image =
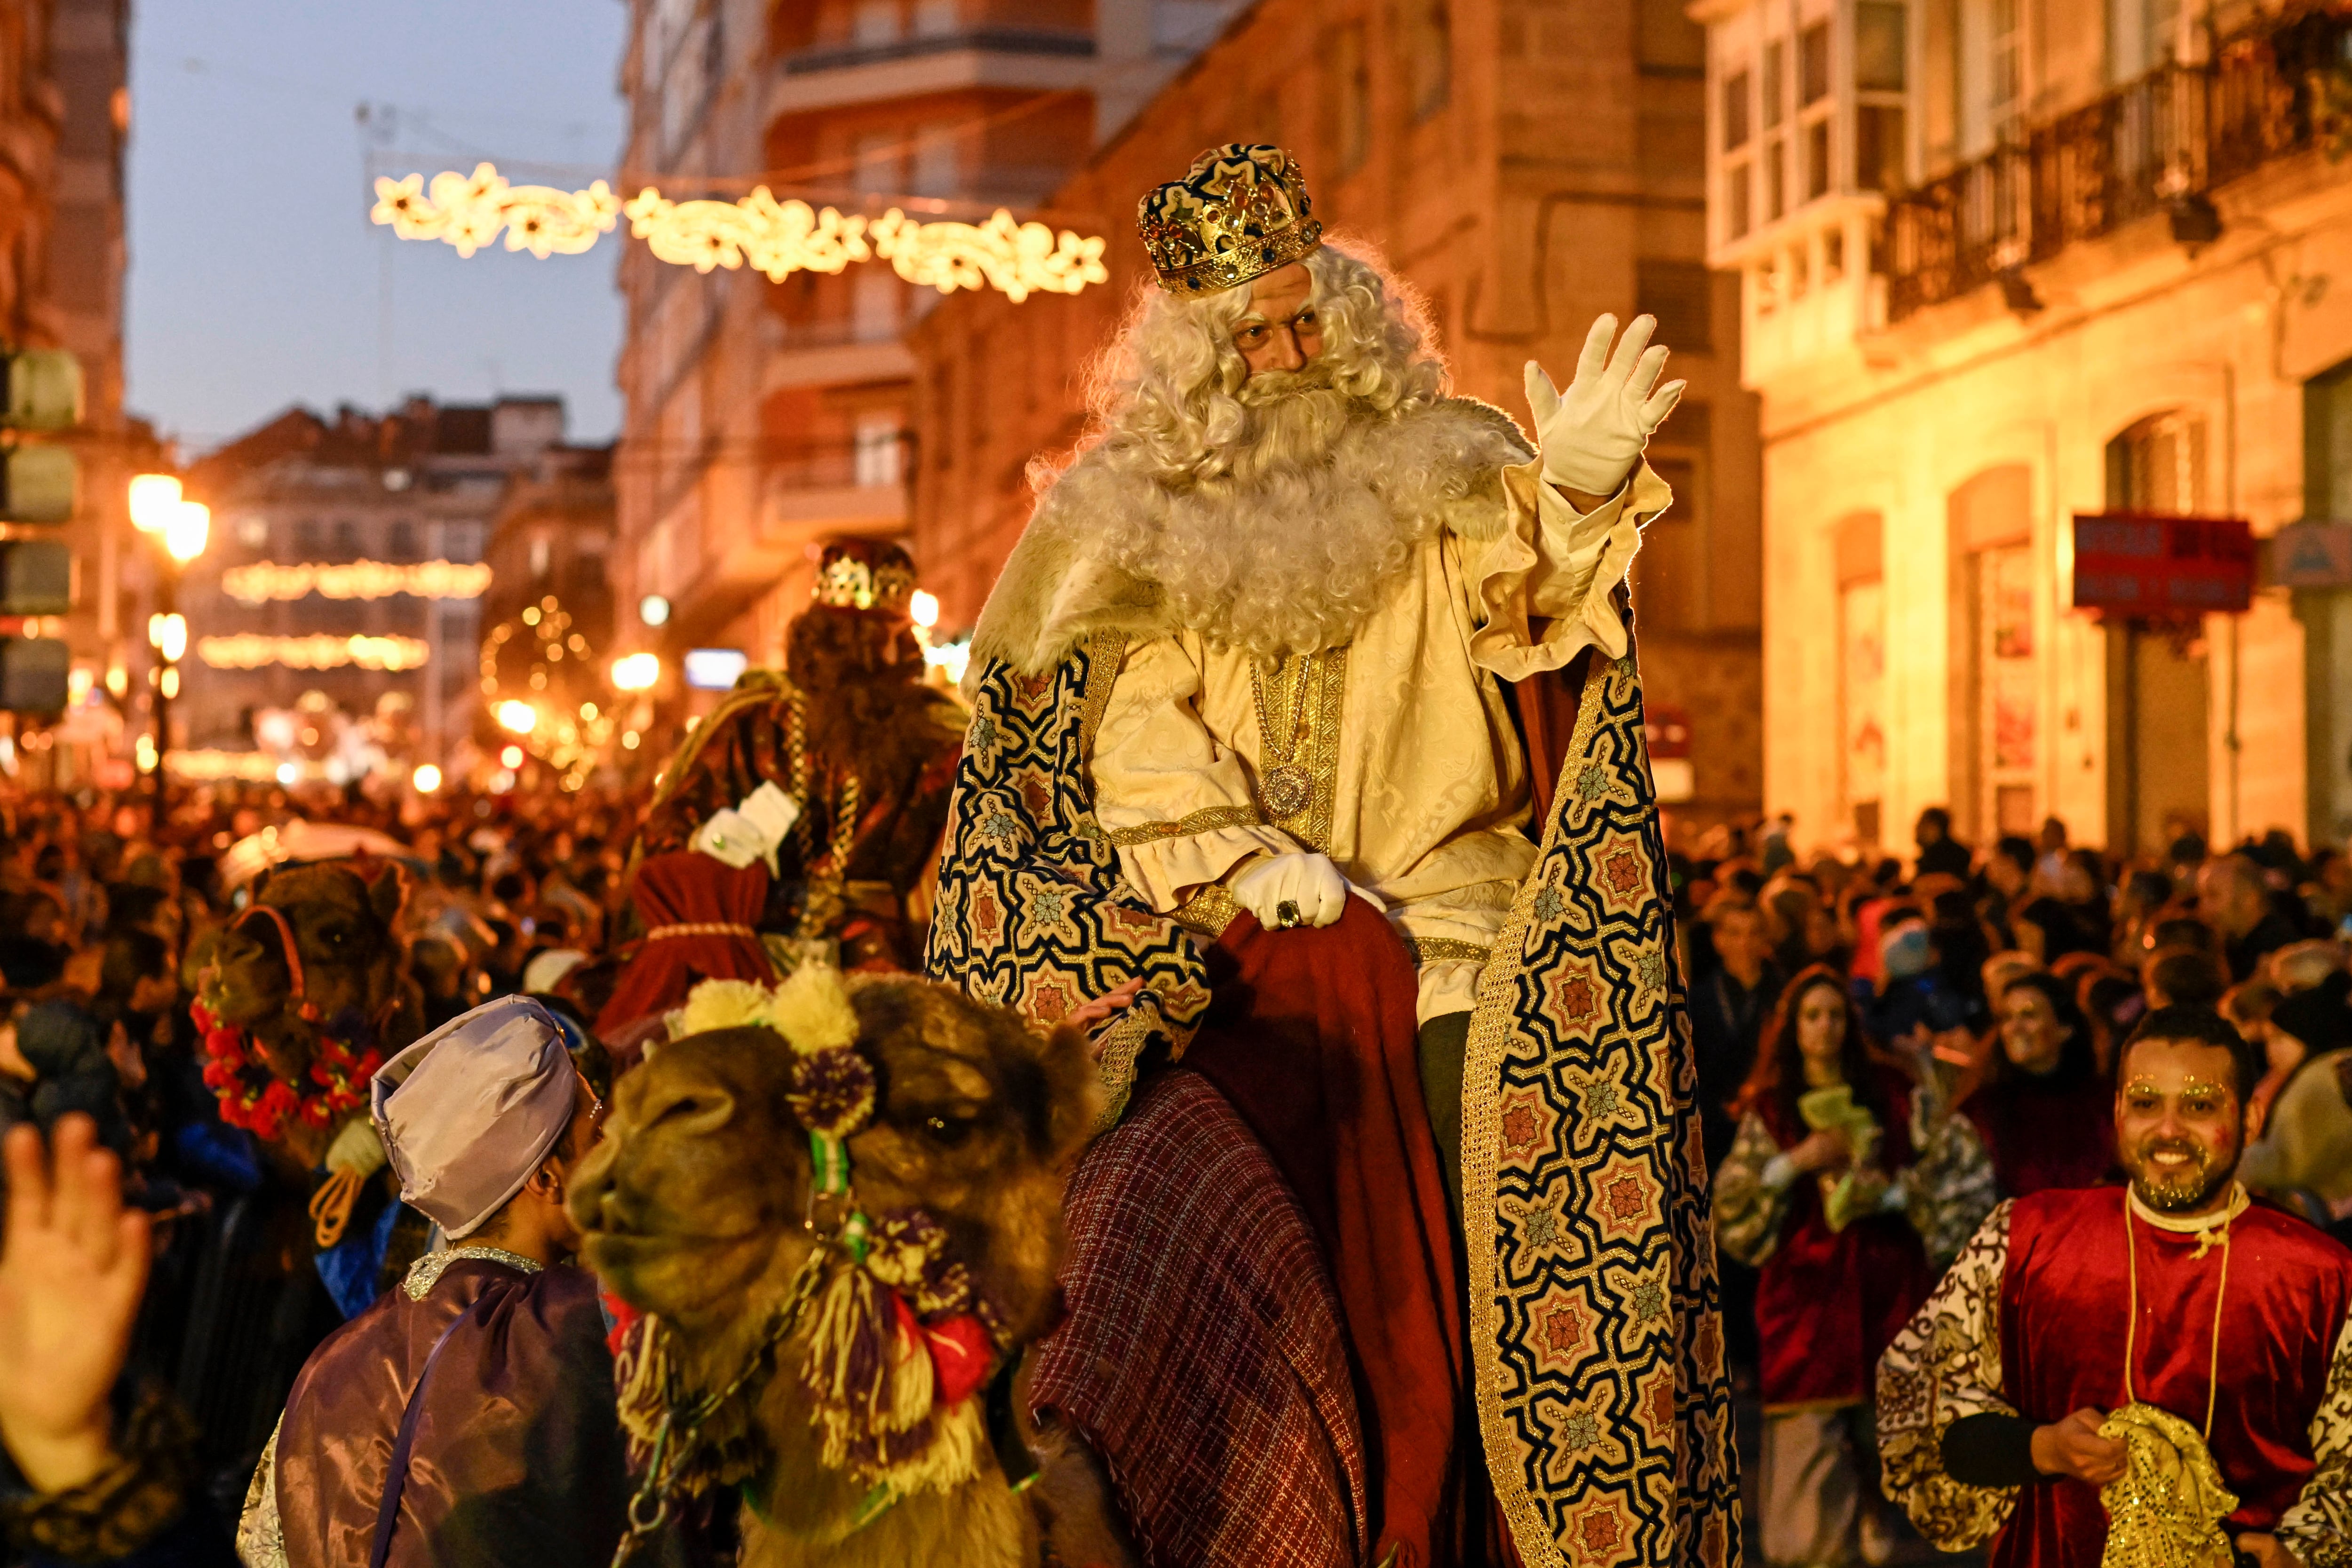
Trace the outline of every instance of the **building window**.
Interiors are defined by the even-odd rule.
[[[312,518],[300,518],[294,523],[292,532],[293,552],[303,561],[316,560],[323,552],[323,526],[319,520]]]
[[[387,552],[390,559],[397,563],[415,560],[418,555],[415,527],[409,519],[397,519],[391,524],[387,535]]]
[[[858,0],[853,16],[853,41],[860,47],[887,45],[897,41],[900,36],[902,20],[900,0]]]
[[[1907,78],[1906,31],[1907,15],[1906,6],[1882,0],[1862,0],[1855,7],[1855,86],[1864,91],[1904,92]]]
[[[1655,340],[1677,351],[1701,353],[1713,351],[1711,299],[1712,275],[1702,263],[1677,259],[1641,258],[1636,263],[1636,312],[1654,317],[1657,323]]]
[[[1786,104],[1785,41],[1775,39],[1767,44],[1763,53],[1761,68],[1761,122],[1767,130],[1779,127],[1784,120]]]
[[[958,193],[961,183],[959,128],[951,123],[926,125],[917,132],[913,162],[912,193],[929,197],[949,197]]]
[[[2022,45],[2020,0],[1989,0],[1987,116],[1997,139],[2006,141],[2014,135],[2021,104],[2023,79]]]
[[[1828,96],[1830,89],[1830,41],[1828,23],[1822,21],[1803,29],[1799,39],[1801,106],[1810,106]]]
[[[2191,515],[2200,509],[2205,486],[2206,447],[2204,421],[2195,415],[2177,412],[2147,417],[2128,428],[2108,444],[2105,454],[2108,505],[2112,509]]]
[[[1738,152],[1748,144],[1750,135],[1750,96],[1751,79],[1748,71],[1742,70],[1726,78],[1722,89],[1722,110],[1724,129],[1723,149],[1727,152]]]
[[[1814,120],[1806,130],[1807,151],[1805,178],[1806,198],[1810,200],[1827,194],[1830,185],[1831,163],[1831,121],[1826,117]]]
[[[1894,192],[1906,183],[1905,114],[1901,107],[1864,103],[1856,108],[1856,184],[1864,191]]]
[[[900,183],[900,136],[891,131],[865,131],[857,135],[853,143],[854,176],[857,192],[867,195],[897,193]]]
[[[900,419],[896,413],[868,414],[858,420],[854,444],[854,473],[856,484],[861,488],[887,487],[901,483],[903,434]]]
[[[1766,142],[1763,164],[1765,182],[1764,217],[1768,223],[1783,217],[1788,209],[1786,169],[1787,163],[1787,144],[1784,139],[1773,136]]]
[[[1750,165],[1743,162],[1727,167],[1725,177],[1728,213],[1727,217],[1728,238],[1736,239],[1746,236],[1752,225]]]
[[[1446,108],[1450,99],[1452,60],[1450,0],[1407,0],[1402,34],[1415,121],[1426,120]]]
[[[334,554],[342,560],[354,560],[362,558],[362,550],[358,525],[352,518],[339,519],[334,526]]]
[[[1339,29],[1329,57],[1337,105],[1336,161],[1338,174],[1343,178],[1361,168],[1370,156],[1371,142],[1370,82],[1364,26],[1358,23]]]
[[[903,299],[898,277],[892,272],[877,267],[859,268],[853,284],[853,317],[855,336],[859,342],[887,341],[898,334]]]

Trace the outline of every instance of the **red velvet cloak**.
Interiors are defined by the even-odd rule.
[[[2258,1203],[2231,1221],[2228,1283],[2221,1322],[2221,1378],[2209,1446],[2228,1487],[2242,1500],[2227,1530],[2267,1531],[2297,1497],[2314,1468],[2307,1429],[2321,1403],[2352,1290],[2352,1254],[2305,1222]],[[2123,1375],[2131,1291],[2124,1224],[2125,1187],[2044,1191],[2014,1203],[2000,1306],[2004,1396],[2028,1419],[2048,1424],[2083,1407],[2112,1410],[2128,1402]],[[2207,1411],[2222,1249],[2197,1259],[2197,1236],[2163,1230],[2135,1218],[2138,1305],[2133,1383],[2137,1396],[2202,1428]],[[1990,1547],[1988,1568],[2098,1568],[2106,1538],[2106,1516],[2095,1489],[2069,1478],[2024,1487],[2016,1511]]]

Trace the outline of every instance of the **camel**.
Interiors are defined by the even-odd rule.
[[[406,947],[396,930],[406,886],[400,869],[388,862],[339,861],[278,868],[256,883],[251,903],[216,938],[199,977],[197,1006],[209,1035],[227,1031],[214,1059],[233,1046],[251,1061],[241,1074],[214,1071],[223,1097],[269,1091],[259,1069],[287,1092],[273,1102],[284,1109],[277,1139],[303,1170],[315,1166],[349,1125],[365,1123],[365,1077],[373,1066],[424,1033],[423,1000],[408,973]],[[343,1071],[330,1109],[314,1071],[322,1062]],[[310,1098],[309,1116],[294,1107],[303,1095]]]
[[[1013,1491],[981,1427],[975,1381],[951,1413],[942,1393],[926,1427],[940,1444],[962,1431],[960,1479],[891,1491],[829,1440],[811,1376],[824,1362],[827,1308],[858,1268],[843,1239],[870,1216],[879,1259],[896,1225],[931,1223],[946,1236],[923,1279],[961,1264],[988,1331],[982,1378],[1051,1327],[1058,1312],[1064,1172],[1094,1125],[1102,1095],[1081,1033],[1066,1027],[1046,1036],[947,987],[899,975],[841,978],[824,970],[847,1009],[840,1037],[870,1069],[871,1113],[845,1119],[848,1193],[829,1199],[814,1170],[805,1078],[794,1075],[811,1045],[769,1026],[710,1028],[660,1045],[618,1085],[604,1142],[575,1176],[569,1204],[586,1236],[585,1255],[610,1288],[660,1325],[652,1382],[677,1422],[665,1442],[709,1461],[691,1489],[740,1483],[745,1568],[1030,1568],[1042,1555],[1034,1511]],[[922,1308],[921,1289],[903,1287],[898,1300]]]

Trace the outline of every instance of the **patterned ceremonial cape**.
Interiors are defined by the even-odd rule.
[[[1690,1036],[1634,658],[1605,661],[1593,651],[1538,860],[1481,981],[1465,1080],[1463,1172],[1479,1416],[1497,1495],[1527,1568],[1726,1568],[1739,1550],[1738,1489]],[[1093,816],[1084,765],[1124,647],[1120,634],[1100,632],[1036,678],[1000,663],[982,673],[942,857],[929,973],[1045,1021],[1140,975],[1146,996],[1118,1027],[1103,1062],[1115,1106],[1123,1106],[1146,1046],[1180,1052],[1209,1001],[1205,972],[1189,932],[1149,909],[1120,882],[1116,855]]]

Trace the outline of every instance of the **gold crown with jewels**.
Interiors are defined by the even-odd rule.
[[[908,614],[917,579],[912,559],[904,549],[895,544],[860,539],[841,539],[827,544],[822,552],[813,594],[814,603],[823,608]]]
[[[1302,169],[1290,154],[1275,145],[1230,143],[1210,150],[1196,159],[1184,178],[1153,189],[1139,204],[1138,225],[1162,287],[1181,296],[1198,297],[1241,286],[1306,256],[1321,243],[1322,226],[1314,215]]]

